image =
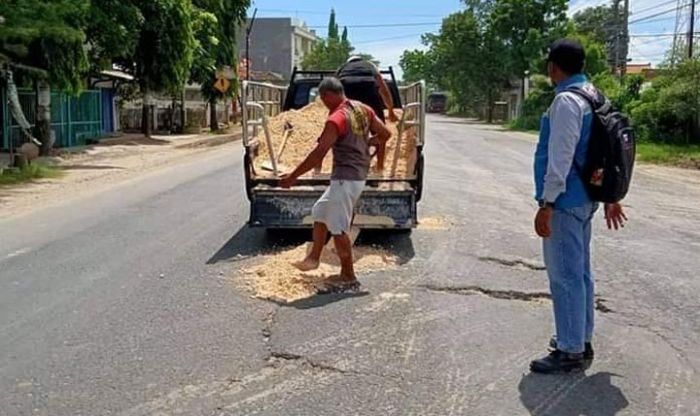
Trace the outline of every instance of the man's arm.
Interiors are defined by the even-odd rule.
[[[583,110],[577,100],[569,94],[564,93],[557,96],[552,105],[550,112],[550,134],[548,146],[548,162],[544,182],[543,198],[545,202],[554,203],[559,196],[566,191],[566,181],[573,165],[576,148],[579,142],[583,123]]]
[[[389,112],[389,120],[395,123],[398,119],[394,111],[394,105],[393,98],[384,78],[382,76],[379,69],[375,67],[375,79],[379,88],[379,92],[383,102],[385,106]]]
[[[280,181],[280,186],[287,188],[293,185],[299,177],[311,170],[322,164],[324,158],[333,145],[337,141],[338,135],[338,131],[336,125],[331,122],[326,122],[324,129],[315,147],[300,164],[295,170],[290,173],[283,175]]]
[[[376,117],[371,109],[367,108],[372,114],[370,126],[370,131],[373,136],[372,145],[376,146],[377,150],[377,170],[382,171],[384,168],[384,164],[386,156],[386,143],[391,137],[391,133],[384,123],[382,123],[378,117]]]

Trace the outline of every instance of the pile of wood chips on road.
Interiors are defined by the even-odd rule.
[[[293,130],[288,139],[287,145],[278,162],[280,173],[293,169],[302,162],[315,145],[324,127],[328,114],[328,110],[319,99],[299,110],[290,110],[268,119],[274,153],[278,152],[282,145],[285,123],[291,123]],[[392,137],[387,144],[385,167],[383,177],[410,178],[413,174],[416,161],[416,140],[415,127],[405,129],[401,143],[396,172],[392,176],[392,171],[398,134],[398,124],[387,121],[387,125],[392,133]],[[256,138],[260,144],[257,156],[255,160],[255,169],[258,176],[267,177],[274,177],[273,173],[262,169],[262,163],[270,164],[270,154],[262,127]],[[321,174],[330,174],[332,166],[332,152],[329,152],[324,161]],[[372,162],[372,172],[376,163],[375,157]],[[401,118],[401,110],[396,110],[397,116]]]
[[[295,268],[291,263],[303,260],[311,246],[311,242],[297,247],[276,252],[263,256],[258,264],[244,271],[247,283],[257,298],[271,300],[280,303],[289,303],[316,295],[316,285],[324,279],[339,273],[340,265],[337,255],[328,248],[324,249],[319,269],[309,272],[302,272]],[[355,246],[353,250],[356,273],[370,272],[388,269],[397,266],[399,260],[397,256],[379,248],[363,246]]]

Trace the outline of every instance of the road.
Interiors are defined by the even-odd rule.
[[[243,187],[239,146],[228,145],[177,165],[44,209],[0,221],[0,415],[374,415],[700,415],[700,279],[700,173],[640,165],[627,204],[631,223],[618,234],[604,230],[602,218],[597,219],[594,250],[598,301],[597,359],[588,372],[553,377],[528,374],[528,361],[544,353],[552,327],[546,279],[541,267],[540,243],[532,231],[531,164],[534,137],[452,118],[433,116],[428,125],[426,189],[419,216],[448,219],[452,224],[447,230],[418,229],[408,236],[364,236],[359,244],[379,243],[405,260],[399,268],[360,275],[366,291],[355,296],[322,296],[284,306],[256,299],[239,283],[241,272],[273,245],[263,232],[246,228],[247,207]]]

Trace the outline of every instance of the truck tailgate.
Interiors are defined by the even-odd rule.
[[[326,188],[322,186],[308,186],[285,189],[263,186],[252,188],[251,197],[251,210],[250,225],[255,227],[276,228],[307,228],[312,226],[311,210],[314,204]],[[356,208],[356,214],[353,225],[365,229],[409,229],[415,227],[417,218],[415,198],[417,193],[410,185],[402,183],[394,183],[366,187]]]

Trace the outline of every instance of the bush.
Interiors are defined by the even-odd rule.
[[[650,88],[643,91],[639,99],[631,101],[628,107],[639,136],[641,140],[669,143],[700,143],[700,138],[698,132],[698,115],[700,111],[700,59],[684,61],[677,69],[669,70],[654,80]]]

